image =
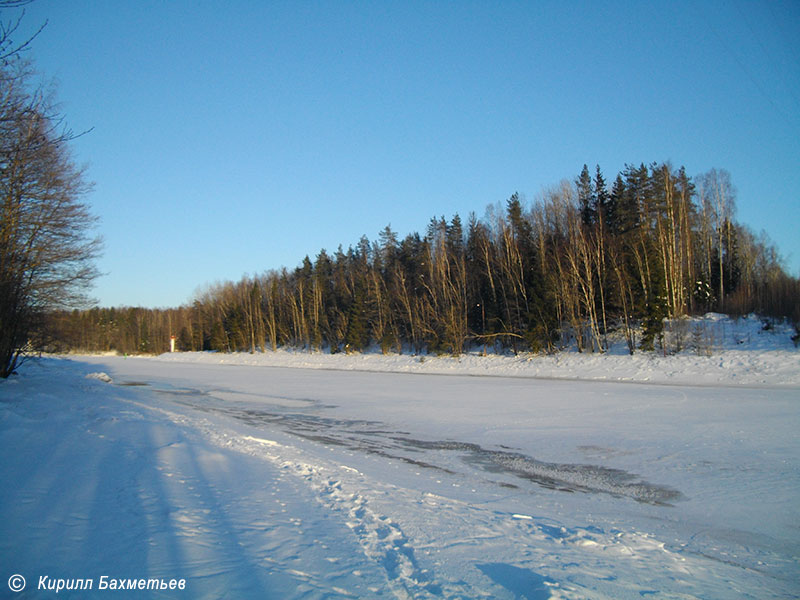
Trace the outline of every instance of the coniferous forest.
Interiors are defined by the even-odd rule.
[[[298,268],[274,270],[233,282],[210,285],[188,305],[172,309],[108,308],[50,313],[47,339],[38,340],[39,346],[50,350],[113,351],[124,353],[158,353],[168,351],[170,336],[176,336],[178,350],[255,351],[286,347],[350,353],[377,346],[384,352],[427,352],[457,355],[469,349],[552,351],[574,344],[582,353],[606,350],[610,331],[625,339],[630,352],[660,348],[664,319],[715,311],[736,315],[755,313],[800,322],[800,281],[786,273],[777,250],[764,235],[758,236],[736,220],[735,191],[728,172],[717,169],[690,179],[683,168],[654,163],[627,166],[610,183],[598,167],[592,173],[586,165],[576,178],[551,188],[527,207],[515,193],[503,204],[490,206],[481,219],[472,214],[464,221],[458,216],[432,218],[423,233],[412,233],[401,239],[388,225],[372,243],[364,236],[354,246],[305,258]]]

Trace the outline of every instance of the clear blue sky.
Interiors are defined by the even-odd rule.
[[[739,220],[771,235],[796,276],[800,267],[800,2],[471,2],[465,1],[391,2],[37,0],[26,8],[25,30],[49,21],[30,53],[43,77],[57,80],[57,96],[73,131],[93,130],[73,143],[74,155],[96,186],[88,199],[100,218],[107,249],[98,266],[106,273],[93,292],[102,305],[175,306],[189,301],[199,285],[282,267],[295,268],[304,256],[353,244],[365,233],[372,240],[387,223],[401,236],[424,229],[432,216],[477,213],[517,192],[530,203],[546,187],[576,176],[584,163],[601,166],[608,182],[628,163],[669,161],[695,175],[715,167],[729,170],[736,185]]]

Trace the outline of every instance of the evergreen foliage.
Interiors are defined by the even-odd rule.
[[[740,314],[756,311],[768,316],[787,316],[800,323],[800,282],[787,274],[773,245],[734,220],[734,199],[728,173],[716,170],[692,180],[683,169],[654,163],[628,166],[614,178],[610,191],[598,165],[592,178],[586,165],[573,183],[563,182],[527,208],[516,193],[502,207],[490,207],[482,220],[471,214],[465,226],[459,216],[432,218],[423,236],[414,232],[401,239],[388,225],[373,244],[365,236],[353,247],[306,258],[293,272],[286,269],[211,287],[190,305],[166,311],[124,308],[52,313],[50,325],[55,337],[46,348],[130,352],[165,352],[177,331],[180,350],[257,351],[281,347],[356,352],[375,346],[382,350],[458,354],[470,349],[555,351],[574,342],[581,351],[605,351],[609,331],[622,330],[631,352],[659,347],[665,318],[716,310]]]

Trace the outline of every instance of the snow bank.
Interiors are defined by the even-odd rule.
[[[667,324],[664,343],[672,351],[639,352],[629,356],[623,341],[613,339],[608,353],[579,353],[574,350],[566,350],[553,355],[522,353],[517,356],[471,352],[458,357],[422,355],[366,353],[360,354],[334,354],[283,349],[254,353],[177,353],[160,355],[157,360],[174,362],[384,372],[592,380],[704,385],[800,385],[800,354],[791,339],[793,329],[786,323],[769,324],[753,315],[738,320],[712,313],[700,318],[676,320]]]
[[[253,451],[252,456],[207,440],[183,418],[160,408],[146,392],[134,387],[109,385],[100,372],[82,373],[78,362],[46,360],[28,363],[21,377],[0,382],[0,446],[8,451],[0,466],[0,559],[5,568],[0,598],[255,598],[392,597],[380,592],[388,583],[382,567],[370,562],[346,525],[332,518],[305,481]],[[104,588],[103,583],[146,581],[145,588]],[[213,432],[219,437],[230,436],[224,426],[214,423]],[[243,440],[261,448],[266,440]],[[183,581],[179,589],[168,585]]]
[[[112,379],[107,373],[103,372],[93,372],[86,375],[85,376],[86,379],[95,379],[107,383],[112,383]]]

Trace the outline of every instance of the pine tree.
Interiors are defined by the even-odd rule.
[[[461,220],[458,214],[456,213],[451,220],[450,224],[446,226],[446,240],[448,251],[451,256],[462,256],[464,249],[464,234]]]
[[[596,172],[593,184],[592,205],[595,220],[599,219],[602,215],[602,219],[607,219],[607,213],[609,201],[609,195],[606,186],[606,182],[599,165],[596,165]]]
[[[611,192],[609,195],[606,210],[605,221],[609,231],[613,235],[618,235],[623,232],[620,220],[621,214],[620,208],[624,202],[625,188],[625,184],[621,174],[617,174],[613,184]]]
[[[576,182],[581,218],[583,225],[589,226],[595,221],[594,192],[594,185],[587,166],[585,163],[581,172]]]
[[[348,312],[347,329],[345,337],[345,351],[349,353],[352,352],[359,352],[365,349],[369,342],[367,317],[366,312],[366,295],[362,281],[357,281],[355,287],[353,299]]]

